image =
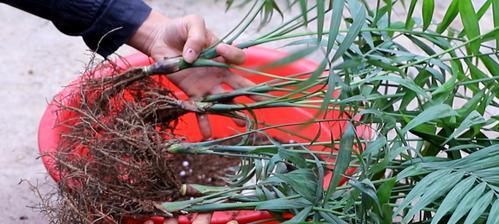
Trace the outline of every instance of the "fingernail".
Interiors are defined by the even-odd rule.
[[[226,224],[238,224],[238,222],[233,220],[234,221],[230,221]]]
[[[188,63],[191,63],[195,61],[197,57],[196,53],[193,49],[189,48],[188,48],[185,53],[184,58]]]

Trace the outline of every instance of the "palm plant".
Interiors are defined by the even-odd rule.
[[[212,193],[193,200],[163,204],[168,211],[204,211],[251,208],[291,212],[296,215],[289,223],[311,220],[338,223],[353,223],[430,222],[499,223],[499,118],[498,89],[499,75],[498,52],[494,44],[499,45],[499,2],[490,0],[478,5],[469,0],[452,0],[442,20],[434,20],[435,0],[388,0],[372,2],[352,0],[317,1],[313,3],[303,0],[287,1],[285,5],[272,0],[259,1],[227,1],[227,6],[253,4],[250,11],[240,25],[240,31],[235,30],[223,40],[231,44],[260,13],[263,26],[276,12],[284,18],[282,25],[256,39],[238,45],[244,47],[285,39],[293,39],[289,45],[301,45],[305,47],[273,65],[289,63],[318,50],[325,55],[316,71],[300,80],[288,81],[287,85],[296,88],[284,97],[271,100],[267,104],[285,102],[293,106],[314,106],[322,110],[335,109],[353,114],[339,143],[333,179],[326,189],[322,189],[325,167],[306,146],[328,143],[312,142],[305,144],[278,144],[256,147],[241,147],[233,146],[210,148],[207,142],[175,146],[174,152],[219,153],[238,153],[249,161],[240,170],[247,170],[232,180],[240,180],[257,174],[258,185],[216,189],[203,188],[198,190]],[[298,169],[290,172],[261,172],[274,170],[278,159],[290,160]],[[369,125],[373,130],[373,139],[362,139],[353,131],[356,125]],[[494,27],[481,33],[480,24],[485,14],[493,12]],[[353,165],[359,167],[344,186],[336,186],[348,167]],[[309,86],[325,85],[325,87],[310,94],[321,99],[297,98]],[[392,19],[395,8],[407,8],[405,22]],[[298,7],[300,13],[288,21],[282,7]],[[250,188],[256,191],[249,196],[238,196],[234,193]],[[461,17],[463,29],[454,29],[449,25]],[[305,25],[310,29],[314,21],[316,26],[313,32],[298,32]],[[315,159],[306,161],[298,155],[309,152]],[[407,40],[419,49],[415,51],[406,47]],[[239,203],[215,203],[228,198]],[[204,55],[207,59],[212,52],[208,50]],[[331,97],[335,91],[340,93],[338,97]],[[352,155],[353,148],[357,148],[359,152]]]
[[[497,48],[499,44],[499,1],[487,0],[480,5],[474,4],[472,0],[452,0],[442,20],[435,20],[435,0],[382,0],[372,1],[353,0],[315,1],[298,0],[276,1],[226,0],[228,8],[248,5],[249,11],[238,26],[220,40],[231,44],[258,19],[263,27],[278,13],[282,18],[282,24],[250,41],[240,42],[237,46],[244,48],[288,39],[286,46],[301,47],[298,51],[265,67],[285,65],[318,51],[323,56],[317,69],[306,74],[297,74],[281,77],[261,71],[210,61],[216,54],[213,48],[208,48],[192,66],[176,60],[176,68],[182,69],[193,66],[217,66],[237,69],[272,78],[269,82],[227,93],[207,96],[196,105],[204,111],[234,116],[234,111],[273,107],[304,107],[317,109],[316,119],[299,125],[332,121],[322,117],[330,110],[338,111],[342,114],[339,120],[345,124],[340,138],[326,142],[312,141],[305,143],[281,143],[268,136],[271,145],[248,146],[243,142],[253,133],[265,134],[264,130],[277,127],[258,127],[256,119],[248,119],[247,132],[207,142],[172,144],[167,150],[172,153],[211,154],[241,158],[241,165],[236,175],[226,177],[229,187],[215,187],[195,185],[183,186],[202,195],[191,200],[162,203],[165,212],[204,212],[222,210],[247,209],[268,210],[278,213],[289,212],[295,215],[288,223],[300,223],[308,220],[331,223],[440,223],[499,223],[499,60]],[[219,102],[241,95],[262,95],[268,100],[243,105],[225,104]],[[134,71],[146,75],[169,70],[155,65]],[[481,30],[480,25],[486,13],[492,13],[494,27]],[[392,16],[398,7],[405,9],[405,20],[399,22]],[[239,145],[220,145],[224,140],[244,137]],[[356,127],[369,127],[371,137],[359,136]],[[331,152],[315,152],[310,150],[311,145],[329,147]],[[332,170],[333,176],[328,185],[323,189],[326,170]],[[452,28],[450,24],[461,18],[463,29]],[[336,162],[321,161],[322,154],[332,155]],[[357,167],[353,174],[345,174],[349,167]],[[286,93],[278,96],[270,94],[272,90]],[[339,184],[345,175],[349,179],[344,185]],[[285,11],[299,12],[292,17]],[[417,49],[408,48],[408,43]]]

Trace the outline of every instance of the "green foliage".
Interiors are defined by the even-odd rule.
[[[434,0],[423,0],[423,8],[422,12],[423,22],[423,30],[425,30],[430,26],[433,16],[434,12],[435,4]]]
[[[275,11],[284,18],[283,22],[255,39],[237,44],[243,48],[276,41],[289,40],[287,46],[304,45],[300,50],[264,68],[285,65],[320,51],[323,56],[317,69],[309,74],[293,74],[283,79],[261,71],[243,70],[272,78],[270,82],[225,94],[210,96],[205,101],[217,103],[235,96],[258,94],[268,96],[270,100],[242,105],[222,104],[212,108],[223,112],[271,107],[301,107],[317,109],[320,116],[332,110],[342,115],[336,122],[341,123],[342,133],[326,142],[318,142],[313,139],[306,143],[284,144],[274,142],[264,146],[245,146],[245,139],[237,146],[212,146],[221,142],[194,143],[185,147],[185,153],[207,153],[245,158],[236,175],[226,177],[232,186],[212,191],[205,196],[186,202],[165,203],[164,207],[170,211],[205,211],[235,209],[261,209],[296,214],[288,223],[311,221],[333,223],[409,223],[418,220],[422,223],[498,223],[499,217],[499,82],[499,61],[496,41],[499,45],[499,3],[493,0],[485,1],[481,6],[470,0],[451,0],[441,19],[436,16],[436,0],[377,0],[374,8],[371,1],[352,0],[316,1],[289,0],[285,1],[268,0],[262,1],[234,0],[227,2],[228,6],[254,4],[241,26],[227,35],[238,37],[249,25],[260,18],[260,24],[268,23]],[[327,147],[335,162],[331,164],[323,160],[323,153],[310,151],[310,146]],[[264,131],[250,124],[246,133],[229,137],[225,140]],[[480,27],[487,12],[491,12],[494,27]],[[370,136],[362,136],[357,131],[363,128],[370,129]],[[327,171],[333,174],[329,184],[323,188]],[[395,11],[403,16],[402,21],[394,20]],[[266,93],[270,91],[282,91],[277,97]],[[250,190],[255,193],[239,195],[242,190]],[[451,25],[460,19],[464,27]],[[244,69],[236,66],[223,64],[227,68]],[[357,168],[354,174],[346,172],[353,167]],[[345,176],[349,179],[345,185],[340,184]],[[320,120],[318,115],[316,120],[305,123],[311,125]],[[301,28],[306,27],[314,30],[306,33]],[[257,183],[247,184],[254,177]]]
[[[431,203],[441,204],[437,208],[434,218],[431,223],[437,223],[446,215],[451,214],[448,223],[455,223],[462,219],[467,223],[475,223],[476,220],[488,212],[499,199],[498,197],[499,183],[496,177],[499,175],[499,145],[497,144],[480,150],[460,159],[434,162],[419,162],[405,169],[406,171],[418,169],[429,174],[419,181],[406,197],[403,203],[398,207],[397,212],[400,212],[409,206],[409,203],[418,197],[418,201],[413,203],[412,207],[406,215],[404,220],[407,222],[413,218],[413,216]],[[407,175],[400,176],[404,178],[410,177]],[[492,215],[491,219],[496,218]],[[410,173],[413,175],[417,173]]]

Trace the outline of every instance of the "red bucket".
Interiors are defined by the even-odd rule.
[[[57,112],[60,108],[56,102],[64,102],[65,97],[77,89],[77,85],[70,85],[61,91],[48,106],[41,120],[38,135],[39,150],[42,155],[53,153],[57,148],[61,133],[65,132],[64,128],[56,126],[62,117],[57,117]],[[339,139],[345,123],[341,122],[328,122],[326,123],[318,123],[304,127],[285,127],[285,131],[273,129],[266,132],[272,136],[284,141],[307,142],[316,137],[316,133],[321,133],[317,141],[330,141],[331,137]],[[259,121],[273,125],[302,122],[310,120],[317,111],[312,109],[294,108],[271,108],[267,109],[259,109],[254,111]],[[252,222],[272,219],[274,215],[263,211],[226,211],[222,212],[214,212],[210,223],[217,224],[224,224],[232,220],[236,220],[242,224]],[[247,59],[242,66],[249,68],[257,68],[287,56],[288,54],[275,50],[261,47],[254,47],[246,50]],[[301,73],[313,72],[319,65],[314,62],[303,58],[290,64],[276,68],[267,69],[266,72],[282,76]],[[226,137],[237,133],[243,130],[235,125],[231,119],[210,114],[209,119],[212,126],[214,138]],[[181,117],[176,130],[177,134],[185,136],[189,142],[201,141],[201,134],[195,126],[197,121],[194,114],[188,114]],[[116,62],[118,66],[125,68],[131,66],[145,66],[154,62],[144,54],[134,54]],[[60,180],[53,158],[49,156],[43,156],[42,160],[49,173],[56,181]],[[268,78],[253,74],[242,73],[234,71],[257,83],[268,80]],[[173,90],[181,98],[185,98],[185,94],[169,82],[165,80],[165,86]],[[190,224],[192,216],[178,216],[179,224]],[[331,119],[340,118],[340,113],[331,110],[327,117]],[[162,217],[152,217],[156,224],[162,224],[164,220]],[[142,224],[143,221],[131,220],[127,224]],[[103,75],[109,75],[111,70],[105,70],[99,71]],[[325,184],[328,184],[332,173],[327,173]],[[311,150],[327,150],[323,147],[316,146]],[[358,128],[358,133],[367,133],[365,128]],[[288,133],[300,133],[299,137]],[[349,173],[355,170],[350,168]],[[78,85],[78,80],[73,83]]]

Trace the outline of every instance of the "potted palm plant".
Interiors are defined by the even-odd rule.
[[[260,1],[227,1],[228,8],[247,4],[249,11],[238,26],[220,41],[232,44],[258,17],[263,27],[275,13],[283,17],[283,23],[253,40],[238,42],[238,47],[246,48],[287,39],[286,45],[301,48],[293,53],[254,66],[235,66],[209,60],[217,55],[213,48],[208,48],[197,62],[189,65],[179,59],[148,63],[132,63],[134,67],[125,69],[115,63],[107,63],[94,72],[88,72],[70,93],[55,101],[59,111],[59,124],[64,130],[55,148],[57,153],[49,155],[58,172],[60,189],[59,211],[64,211],[61,222],[84,223],[88,222],[117,223],[127,219],[155,215],[168,217],[194,213],[234,210],[255,210],[272,212],[261,217],[292,223],[311,222],[340,223],[427,223],[499,223],[499,116],[498,88],[499,2],[492,0],[485,1],[480,6],[469,0],[452,0],[442,19],[435,18],[435,0],[390,0],[371,2],[356,0],[310,1],[302,0],[280,2],[272,0]],[[256,86],[208,96],[198,101],[186,101],[165,87],[164,74],[197,66],[215,66],[228,68],[266,78]],[[177,119],[190,112],[205,113],[246,119],[246,127],[242,130],[211,141],[186,141],[175,133]],[[185,155],[195,158],[206,155],[237,159],[233,170],[224,170],[224,186],[202,185],[182,182],[173,161]],[[285,121],[279,124],[266,124],[258,110],[276,109],[284,114],[288,112],[297,117],[296,108],[307,108],[305,119]],[[304,58],[317,51],[322,55],[315,66],[294,70],[287,66],[303,62]],[[479,27],[486,13],[492,14],[494,27]],[[243,101],[232,102],[235,98],[256,95],[264,98],[257,102]],[[405,9],[405,18],[399,21],[392,15],[399,8]],[[462,29],[451,28],[451,22],[462,21]],[[290,137],[274,134],[276,130]],[[285,7],[292,9],[286,14]]]

